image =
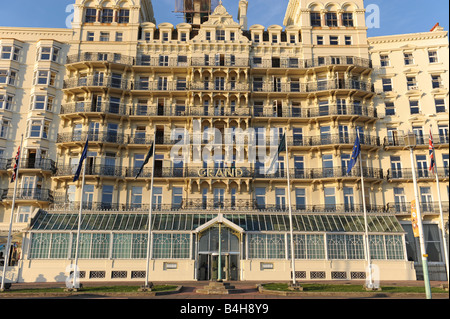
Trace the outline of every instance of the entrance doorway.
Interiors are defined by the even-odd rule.
[[[225,281],[235,281],[239,280],[240,253],[240,233],[224,225],[215,224],[198,234],[198,259],[197,276],[198,280],[204,280],[217,281],[219,278],[219,272],[220,270],[221,279]]]
[[[224,281],[235,281],[239,280],[239,274],[238,270],[239,260],[239,254],[222,254],[220,260],[221,258],[221,267],[219,267],[219,254],[199,254],[199,280],[206,281],[217,281],[219,278],[219,271],[221,268],[221,279]]]

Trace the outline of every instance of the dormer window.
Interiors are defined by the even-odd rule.
[[[219,41],[224,41],[225,39],[225,30],[217,30],[216,33],[216,40]]]
[[[163,32],[162,35],[162,41],[164,42],[168,42],[169,40],[169,33],[167,32]]]

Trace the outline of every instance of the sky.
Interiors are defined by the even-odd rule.
[[[365,6],[367,10],[369,5],[376,5],[379,10],[379,25],[368,29],[368,37],[387,35],[422,32],[427,32],[438,22],[447,32],[449,28],[449,0],[433,0],[429,1],[417,0],[365,0]],[[75,2],[73,0],[0,0],[0,26],[19,27],[35,27],[66,28],[66,21],[71,12],[66,12],[67,6]],[[248,26],[260,24],[266,27],[276,24],[283,25],[284,14],[289,0],[249,0],[248,15]],[[175,0],[152,0],[157,23],[169,22],[175,25],[184,21],[178,14],[173,12],[175,5]],[[229,13],[237,20],[238,4],[240,0],[222,0]],[[365,16],[373,16],[374,12],[369,10]]]

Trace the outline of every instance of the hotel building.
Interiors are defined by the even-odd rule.
[[[220,276],[226,280],[288,281],[292,278],[289,205],[291,201],[296,279],[301,280],[365,279],[369,252],[377,280],[421,280],[420,251],[412,234],[410,204],[414,197],[409,151],[401,137],[409,130],[416,132],[417,144],[414,152],[432,281],[446,279],[436,180],[429,170],[428,135],[432,124],[447,234],[448,228],[448,35],[438,26],[426,33],[368,38],[363,1],[289,1],[283,26],[247,25],[248,0],[240,0],[237,22],[220,1],[176,1],[176,8],[186,19],[176,26],[169,23],[156,24],[150,0],[98,1],[76,0],[72,29],[0,28],[0,138],[1,166],[0,245],[6,246],[14,189],[10,181],[16,153],[24,136],[13,220],[13,242],[6,279],[16,282],[64,281],[75,258],[79,211],[82,207],[79,264],[81,280],[106,281],[142,281],[146,274],[147,248],[150,252],[150,281],[213,280]],[[72,181],[87,139],[89,143],[84,180]],[[347,174],[353,147],[358,134],[361,142],[361,161]],[[287,151],[277,155],[276,170],[269,170],[279,137],[286,132]],[[365,245],[364,207],[368,214],[369,250]],[[154,144],[155,153],[140,175],[136,177]],[[148,230],[150,210],[152,227],[149,241]]]

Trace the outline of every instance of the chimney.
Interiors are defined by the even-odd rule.
[[[238,17],[241,28],[241,29],[246,30],[248,29],[247,14],[248,5],[248,1],[246,0],[240,0],[239,4]]]

